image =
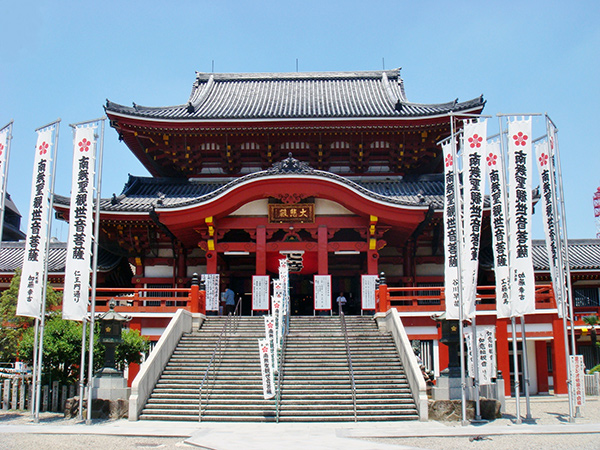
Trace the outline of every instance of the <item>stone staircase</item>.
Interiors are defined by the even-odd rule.
[[[345,343],[339,317],[292,317],[285,358],[284,373],[281,394],[280,421],[354,421],[354,414],[350,374]],[[417,420],[419,416],[391,335],[379,332],[373,317],[345,316],[355,380],[357,411],[357,421],[394,420]]]
[[[309,421],[355,421],[346,348],[339,317],[319,316],[290,317],[290,331],[288,335],[281,392],[280,421],[292,422]],[[373,317],[346,316],[346,320],[356,385],[357,420],[365,421],[388,420],[415,420],[419,417],[391,335],[379,331]],[[228,338],[215,380],[209,384],[208,396],[204,389],[202,421],[275,421],[275,400],[264,400],[263,393],[257,339],[264,337],[263,317],[241,317],[236,330]],[[225,317],[209,317],[198,331],[183,335],[140,416],[142,420],[198,420],[200,384],[224,323]]]
[[[203,421],[275,421],[274,400],[265,401],[262,392],[262,382],[257,339],[264,337],[264,319],[260,317],[240,317],[235,331],[229,336],[224,344],[224,352],[220,364],[214,363],[218,368],[216,378],[208,384],[209,390],[203,389]],[[140,416],[141,420],[199,420],[199,387],[226,319],[225,317],[209,317],[198,331],[183,335]]]

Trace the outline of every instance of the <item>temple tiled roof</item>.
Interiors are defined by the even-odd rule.
[[[4,241],[0,250],[0,273],[12,273],[17,269],[22,267],[25,251],[25,241],[9,242]],[[48,268],[48,273],[64,273],[67,250],[67,242],[51,242],[49,251]],[[98,267],[100,271],[108,271],[117,266],[120,261],[120,257],[111,254],[100,249],[98,261]]]
[[[568,241],[569,257],[569,263],[571,270],[600,270],[600,239],[572,239]],[[545,240],[532,240],[532,247],[533,248],[532,255],[535,270],[545,271],[549,271],[549,265]]]
[[[239,178],[226,178],[214,180],[200,180],[190,179],[137,177],[131,175],[121,195],[101,200],[101,210],[105,212],[148,212],[155,208],[169,208],[197,204],[211,199],[222,193],[250,180],[271,176],[308,175],[330,179],[358,191],[367,197],[403,206],[432,206],[436,209],[443,209],[443,174],[433,174],[413,176],[408,179],[397,177],[384,178],[378,177],[343,177],[329,172],[313,169],[307,164],[290,157],[267,170],[253,173]],[[70,200],[66,197],[55,196],[55,204],[68,205]]]
[[[182,105],[161,107],[147,107],[134,104],[130,107],[107,101],[106,112],[151,119],[160,119],[169,121],[212,120],[343,118],[408,118],[444,115],[451,111],[464,112],[482,109],[485,103],[482,97],[463,102],[454,101],[438,104],[427,104],[411,103],[406,99],[403,82],[400,76],[400,69],[386,71],[287,73],[213,74],[198,73],[188,102]]]

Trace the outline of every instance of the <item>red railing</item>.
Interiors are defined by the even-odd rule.
[[[126,313],[138,312],[151,313],[174,313],[179,309],[185,309],[192,312],[205,312],[204,308],[205,292],[199,290],[198,286],[193,286],[190,288],[96,288],[96,312],[103,312],[108,311],[109,307],[109,301],[113,299],[116,301],[115,311]],[[64,288],[54,288],[58,291],[62,291]]]
[[[379,289],[379,311],[387,311],[388,307],[393,307],[400,311],[430,311],[432,312],[445,310],[444,287],[390,287],[386,285],[382,285]],[[536,302],[536,309],[552,309],[556,307],[553,291],[551,285],[538,285],[535,290]],[[477,289],[477,310],[495,310],[495,286],[479,286]]]

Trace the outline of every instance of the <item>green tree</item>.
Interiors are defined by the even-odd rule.
[[[15,273],[8,289],[4,291],[0,297],[0,362],[15,362],[20,358],[19,349],[19,345],[26,330],[34,325],[34,319],[16,315],[16,309],[21,276],[21,270],[17,269]],[[46,298],[46,310],[50,313],[60,305],[62,296],[58,293],[48,284]]]
[[[43,370],[43,381],[47,382],[51,380],[69,384],[79,379],[81,355],[82,324],[78,322],[63,320],[60,311],[62,296],[48,284],[46,299],[46,317],[44,329]],[[35,331],[33,318],[16,316],[16,310],[21,274],[17,269],[8,289],[0,297],[0,362],[14,362],[18,360],[33,364]],[[142,355],[149,350],[149,340],[141,336],[138,330],[123,329],[123,342],[116,348],[116,362],[122,370],[128,363],[141,361]],[[104,347],[99,341],[99,326],[97,322],[94,338],[94,370],[102,369],[104,357]],[[86,353],[89,347],[89,336],[86,336]]]
[[[80,374],[82,327],[81,323],[64,320],[58,315],[54,315],[46,322],[44,334],[44,342],[43,357],[44,371],[43,380],[47,382],[51,380],[67,384],[79,381]],[[145,337],[141,336],[138,330],[123,329],[122,334],[123,342],[117,346],[115,358],[117,366],[122,370],[131,362],[140,362],[143,354],[149,350],[149,340]],[[96,327],[94,335],[94,371],[103,368],[105,347],[99,340],[99,325],[96,321]],[[30,364],[33,360],[34,330],[28,330],[24,335],[21,347],[22,359]],[[85,351],[89,349],[89,334],[86,333]]]

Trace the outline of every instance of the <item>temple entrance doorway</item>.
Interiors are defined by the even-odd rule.
[[[313,275],[304,275],[291,272],[289,275],[290,297],[290,308],[291,314],[295,316],[306,315],[313,315],[314,308],[313,293],[314,295],[313,284]]]

